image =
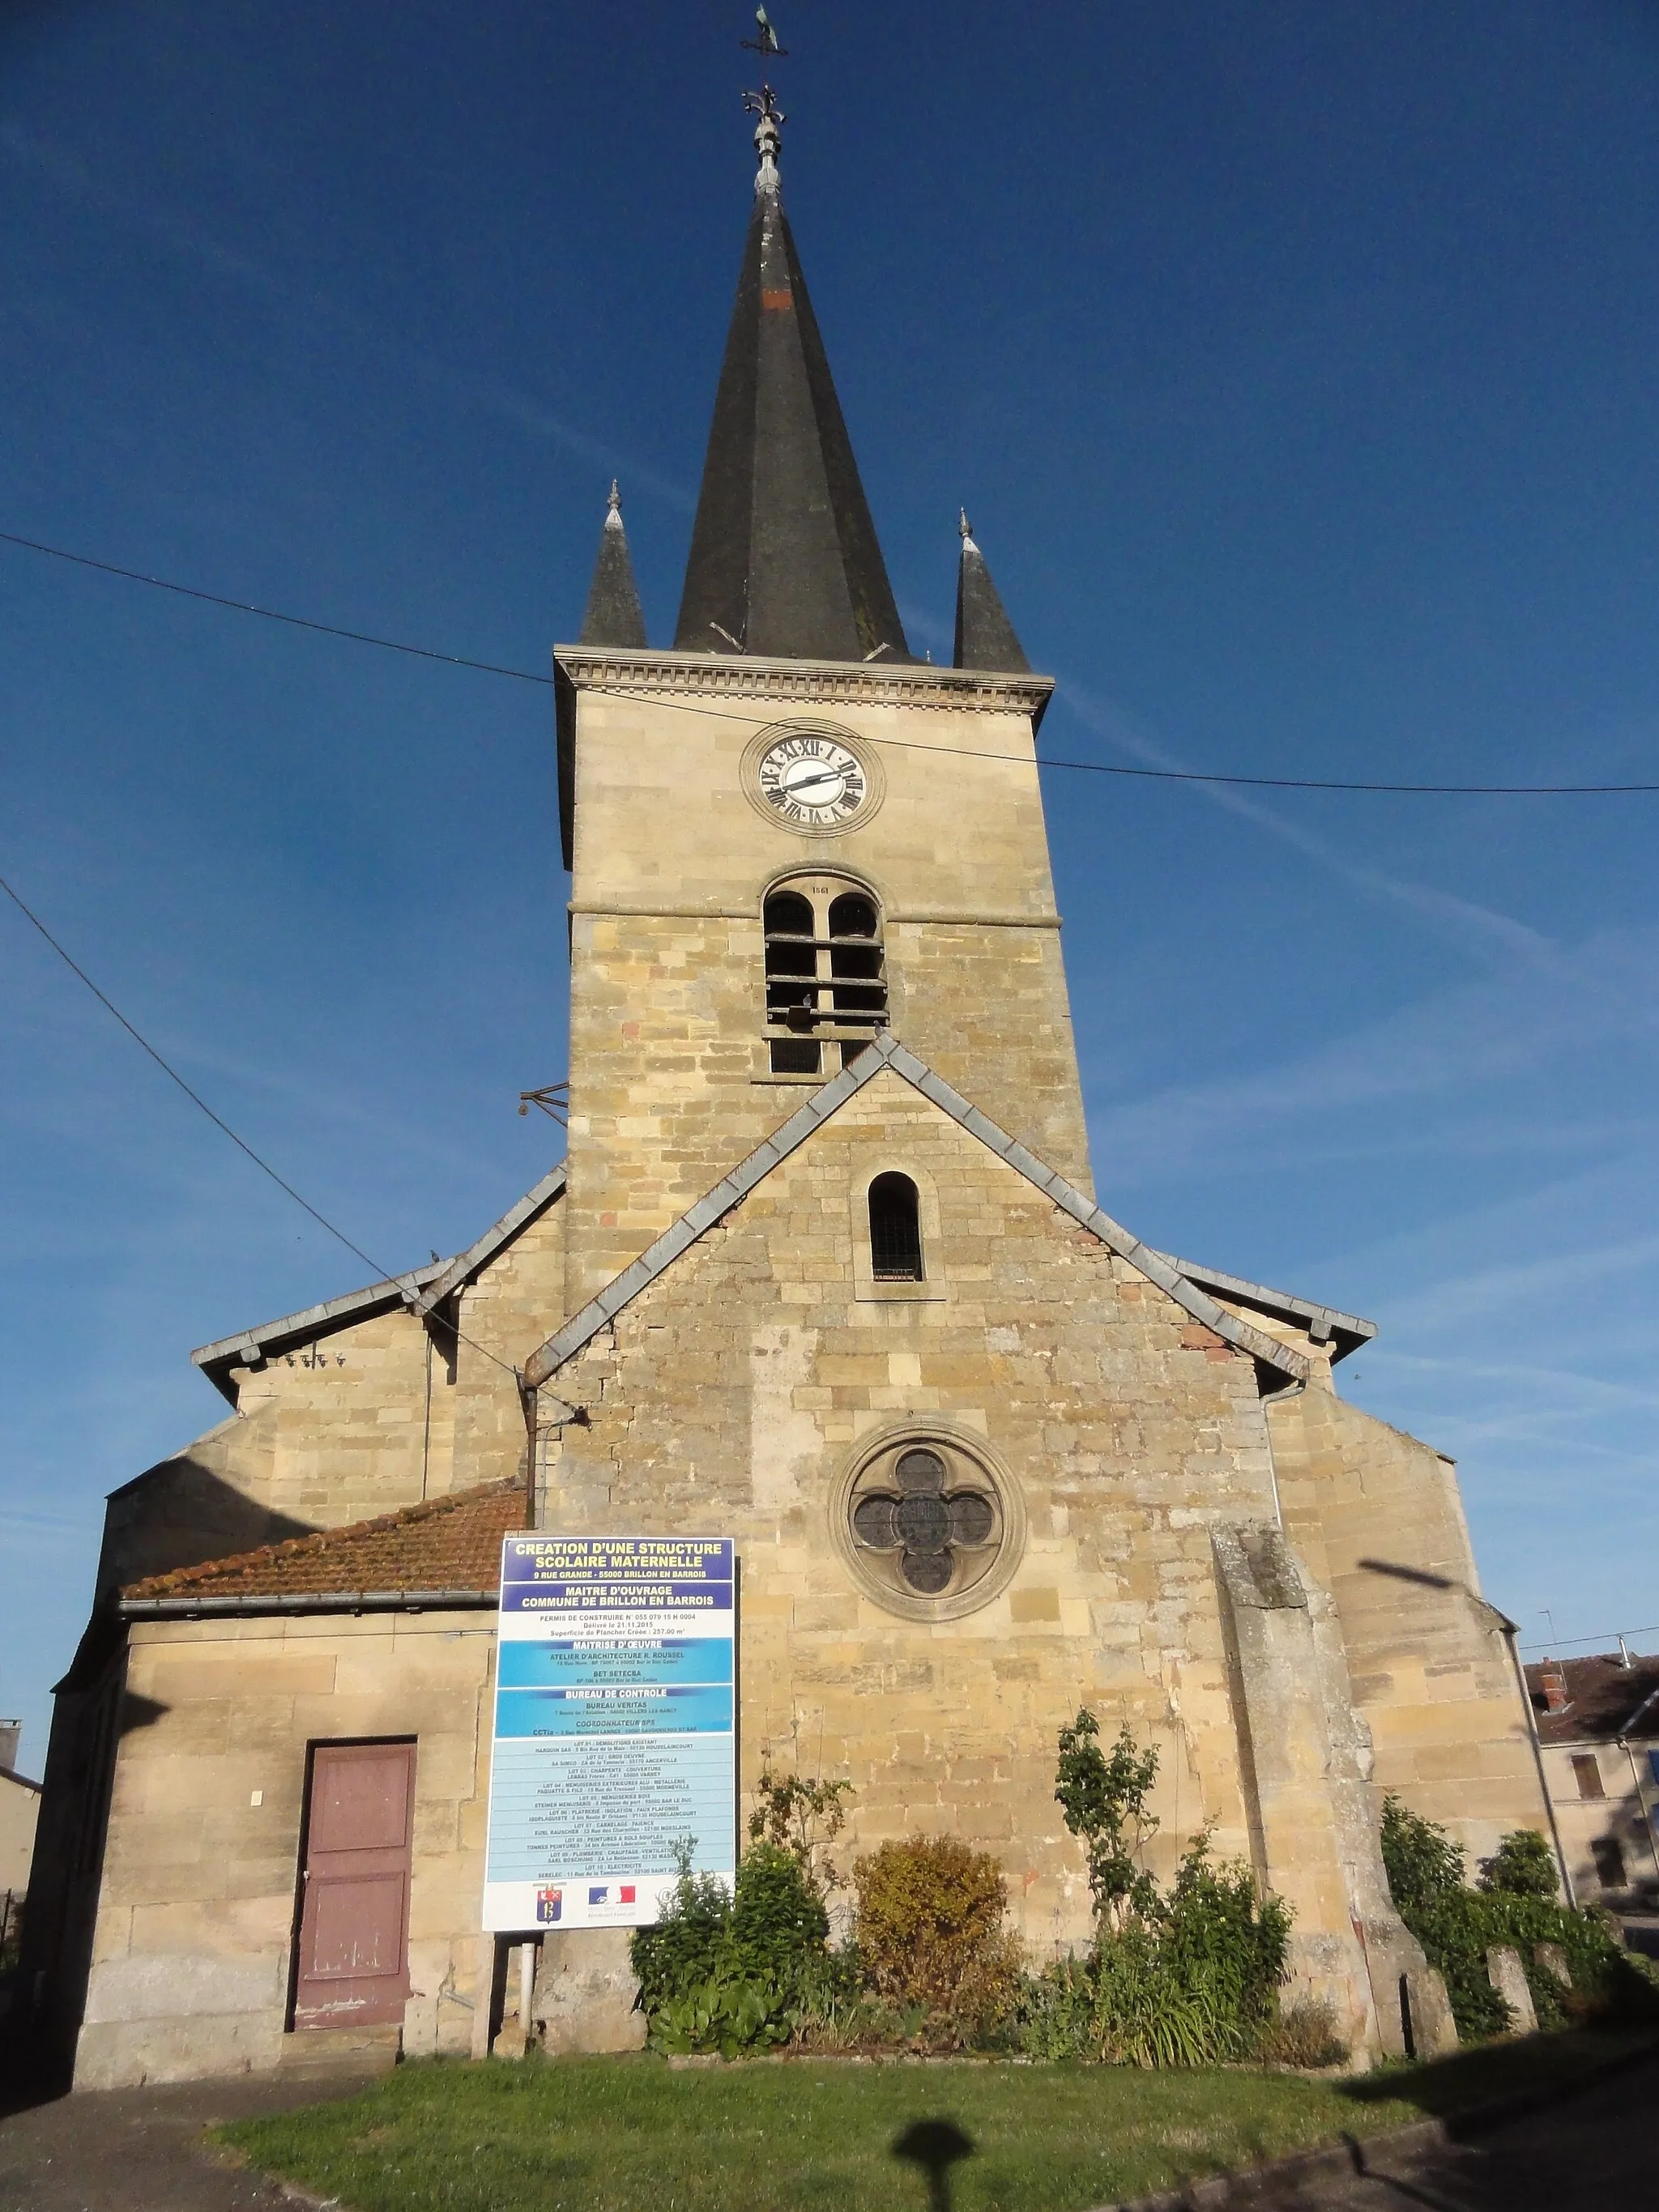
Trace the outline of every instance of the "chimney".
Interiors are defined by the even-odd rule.
[[[1556,1715],[1565,1711],[1570,1702],[1565,1674],[1559,1664],[1547,1659],[1542,1663],[1541,1680],[1547,1712]]]
[[[15,1771],[21,1741],[21,1723],[15,1719],[0,1719],[0,1770]]]

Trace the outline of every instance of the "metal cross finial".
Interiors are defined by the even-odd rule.
[[[965,542],[972,539],[971,526],[964,507],[959,509],[959,534]]]
[[[757,118],[755,138],[758,163],[756,191],[776,194],[781,187],[778,169],[781,127],[787,118],[778,106],[773,88],[764,80],[759,91],[744,94],[744,108]],[[782,47],[763,5],[755,14],[758,37],[741,42],[745,50],[757,52],[765,59],[787,58],[787,50]]]
[[[608,508],[613,514],[619,513],[620,506],[619,480],[613,477],[608,497]]]

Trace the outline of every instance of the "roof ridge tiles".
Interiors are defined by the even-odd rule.
[[[1253,1325],[1232,1316],[1151,1248],[1141,1243],[1090,1199],[977,1109],[889,1030],[822,1086],[775,1131],[699,1200],[529,1357],[522,1370],[526,1389],[538,1389],[707,1231],[728,1213],[777,1165],[811,1136],[833,1112],[884,1069],[890,1069],[1000,1158],[1105,1244],[1167,1291],[1193,1317],[1257,1363],[1279,1370],[1291,1382],[1305,1382],[1311,1370],[1306,1358]]]

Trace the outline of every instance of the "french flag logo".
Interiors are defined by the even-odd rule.
[[[636,1901],[636,1886],[632,1884],[624,1884],[620,1887],[619,1893],[620,1902],[625,1905],[633,1905]]]
[[[589,1887],[587,1902],[590,1906],[605,1905],[609,1900],[609,1885]]]

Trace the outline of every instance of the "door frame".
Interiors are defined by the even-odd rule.
[[[295,2023],[301,1960],[301,1935],[307,1893],[306,1869],[317,1753],[320,1751],[407,1745],[416,1751],[411,1778],[418,1774],[418,1736],[413,1732],[381,1735],[307,1738],[305,1749],[305,1766],[295,1853],[295,1867],[283,2020],[283,2033],[313,2033],[315,2029],[296,2029]],[[408,1957],[408,1934],[413,1883],[413,1856],[414,1799],[411,1792],[410,1819],[410,1877],[404,1901],[403,1942],[406,1970]]]

